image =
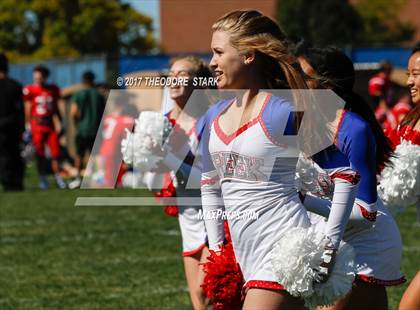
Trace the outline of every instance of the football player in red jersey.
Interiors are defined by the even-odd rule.
[[[60,96],[60,90],[55,84],[46,84],[49,74],[49,70],[45,66],[39,65],[33,69],[33,84],[27,86],[23,89],[25,105],[26,126],[32,131],[32,140],[36,153],[38,172],[40,176],[40,183],[39,185],[41,189],[48,189],[48,184],[46,174],[47,171],[45,153],[45,145],[48,145],[52,158],[51,165],[58,188],[66,188],[66,184],[59,174],[59,167],[58,158],[60,154],[58,135],[54,123],[54,118],[57,117],[61,124],[61,116],[58,110],[58,100]]]
[[[102,133],[102,141],[99,152],[99,166],[101,167],[104,174],[103,184],[105,187],[112,188],[119,183],[122,175],[126,169],[125,165],[121,165],[121,153],[120,148],[122,139],[126,136],[125,128],[132,132],[134,125],[134,119],[128,112],[127,105],[127,99],[122,96],[115,99],[113,106],[113,112],[104,117]]]

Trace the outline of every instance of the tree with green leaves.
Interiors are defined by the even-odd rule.
[[[360,43],[366,45],[372,45],[376,46],[385,45],[393,45],[402,43],[411,39],[415,32],[415,28],[408,22],[402,22],[398,16],[403,5],[405,4],[406,0],[390,0],[386,1],[380,0],[359,0],[355,6],[364,22],[364,30],[360,38]]]
[[[301,0],[278,0],[278,7],[277,14],[281,27],[293,38],[304,38],[309,41],[318,45],[357,46],[364,46],[395,45],[411,39],[414,33],[414,27],[408,23],[403,23],[399,20],[398,15],[402,6],[406,0],[358,0],[354,6],[347,0],[313,0],[309,1]]]
[[[6,51],[12,59],[41,59],[65,56],[77,56],[85,54],[104,54],[113,55],[142,53],[148,52],[157,46],[153,36],[152,19],[138,12],[129,4],[119,0],[19,0],[1,0],[0,5],[0,50]]]
[[[309,41],[321,45],[326,45],[330,44],[343,45],[356,43],[358,34],[362,29],[362,20],[356,10],[345,0],[313,0],[309,1],[301,0],[278,0],[278,19],[280,24],[289,36],[297,38],[304,38]]]

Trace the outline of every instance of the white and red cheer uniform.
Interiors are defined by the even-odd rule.
[[[357,172],[360,178],[355,201],[344,235],[342,240],[353,246],[356,255],[355,260],[358,279],[364,282],[381,285],[397,285],[406,281],[400,270],[402,250],[402,243],[399,230],[393,218],[383,204],[377,193],[376,162],[375,158],[376,142],[368,123],[358,115],[347,111],[343,111],[337,132],[334,145],[312,156],[312,163],[313,169],[311,174],[315,177],[315,185],[311,191],[314,196],[326,198],[322,199],[307,195],[304,201],[305,208],[322,216],[310,214],[311,221],[319,230],[323,231],[327,228],[323,217],[331,216],[329,210],[332,198],[341,194],[334,181],[337,178],[346,179],[350,182],[356,182],[355,178],[348,174],[337,175],[337,169],[350,169]]]
[[[258,116],[231,134],[224,132],[219,123],[219,117],[234,100],[221,101],[209,110],[206,115],[207,125],[203,135],[200,151],[203,163],[202,186],[201,185],[203,209],[207,216],[205,219],[210,249],[217,250],[224,241],[223,220],[218,214],[224,211],[227,218],[236,259],[240,265],[245,281],[245,287],[255,287],[282,290],[282,284],[277,282],[270,263],[270,253],[276,240],[285,232],[294,227],[309,227],[310,223],[306,210],[300,201],[294,183],[294,178],[297,160],[294,147],[283,140],[284,136],[295,131],[291,104],[284,99],[268,94]],[[212,218],[209,214],[217,214]]]

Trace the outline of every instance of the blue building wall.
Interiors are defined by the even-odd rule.
[[[111,70],[105,56],[98,57],[84,57],[77,59],[68,59],[52,60],[40,62],[46,65],[51,71],[50,81],[54,82],[60,87],[64,87],[79,83],[82,73],[87,70],[93,71],[96,76],[96,82],[106,82],[107,71]],[[345,50],[355,63],[377,63],[385,59],[391,61],[396,68],[406,68],[408,60],[411,50],[407,48],[358,48]],[[121,76],[138,71],[163,71],[168,68],[171,55],[161,55],[139,56],[128,56],[120,57],[118,64],[114,70],[119,70],[113,74]],[[28,84],[32,82],[32,70],[38,63],[19,63],[10,65],[10,75],[19,81],[23,84]],[[199,56],[209,62],[211,58],[211,54],[200,54]]]
[[[121,57],[119,63],[119,75],[123,76],[124,75],[132,72],[141,71],[163,71],[169,68],[169,62],[172,56],[166,55],[155,55],[153,56],[129,56]],[[212,55],[208,54],[194,54],[202,58],[206,61],[210,61]]]
[[[350,51],[350,56],[354,63],[372,63],[379,62],[383,60],[388,60],[397,68],[407,68],[408,59],[411,53],[411,49],[407,48],[357,48]]]
[[[69,86],[75,84],[80,83],[83,72],[90,70],[96,75],[96,82],[104,82],[106,79],[106,70],[107,68],[106,59],[103,55],[98,57],[86,57],[75,59],[65,59],[23,63],[10,64],[9,75],[24,85],[32,83],[32,71],[35,66],[39,64],[42,64],[49,68],[50,72],[49,81],[57,84],[60,88]]]
[[[390,61],[397,68],[406,68],[411,49],[407,48],[356,48],[354,49],[349,49],[345,50],[346,54],[350,57],[354,63],[377,63],[385,59]],[[162,71],[168,68],[170,57],[166,55],[160,55],[156,56],[139,56],[121,57],[119,63],[119,74],[122,75],[133,72],[140,71]],[[211,58],[211,54],[200,54],[199,56],[209,62]]]

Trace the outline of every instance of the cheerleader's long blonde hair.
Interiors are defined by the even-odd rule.
[[[296,111],[303,111],[308,112],[309,117],[305,117],[305,124],[301,125],[303,113],[295,113],[296,126],[300,128],[298,136],[299,149],[311,155],[321,142],[325,140],[325,135],[329,136],[332,142],[336,128],[330,125],[319,130],[319,124],[326,124],[331,120],[321,112],[317,111],[317,106],[314,102],[309,91],[299,91],[308,89],[303,72],[296,58],[291,51],[287,37],[278,24],[270,18],[255,10],[236,10],[228,13],[221,17],[213,24],[212,28],[213,32],[219,31],[223,31],[229,34],[230,43],[239,53],[244,55],[252,51],[256,54],[256,59],[261,66],[263,75],[269,89],[292,89],[290,98],[294,103]]]
[[[219,18],[212,26],[212,31],[224,31],[230,34],[230,44],[237,49],[240,54],[253,50],[262,63],[263,71],[268,87],[274,89],[286,88],[299,89],[307,89],[306,84],[296,59],[288,50],[288,45],[285,33],[280,28],[276,22],[259,12],[254,10],[240,10],[230,12]]]

